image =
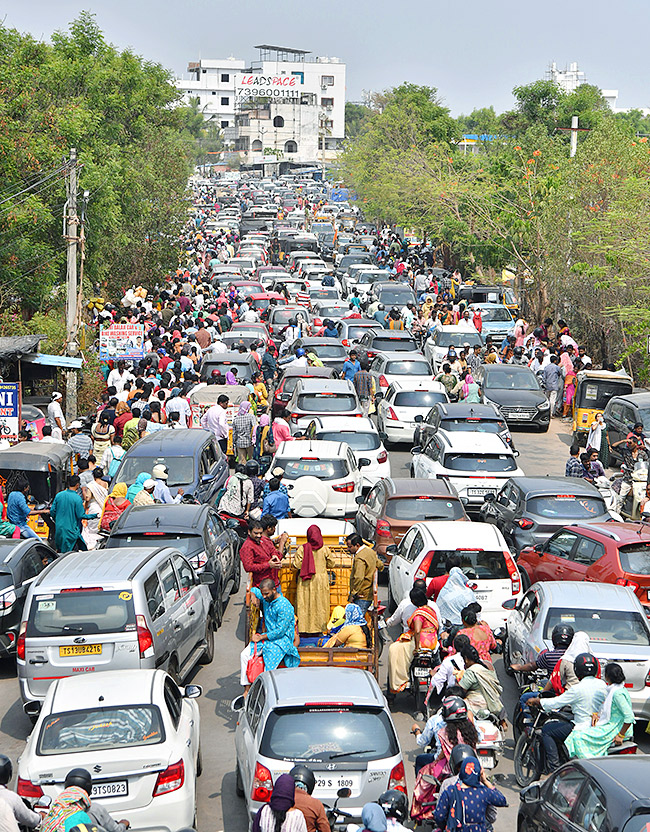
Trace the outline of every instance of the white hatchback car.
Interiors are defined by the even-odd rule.
[[[496,494],[509,477],[524,476],[524,472],[518,467],[516,459],[519,452],[506,445],[499,435],[490,433],[448,432],[440,429],[428,441],[424,448],[416,447],[412,449],[411,475],[416,478],[445,478],[454,486],[468,509],[478,510],[483,503],[487,494]]]
[[[405,355],[404,352],[394,351],[381,351],[376,356],[371,365],[370,372],[374,379],[377,392],[386,390],[392,382],[413,379],[424,383],[432,381],[434,378],[430,362],[420,353],[409,353]]]
[[[363,474],[361,469],[370,465],[370,460],[365,457],[357,458],[348,444],[340,441],[310,440],[298,440],[280,443],[269,469],[282,468],[284,472],[281,482],[287,487],[291,507],[297,515],[309,517],[323,516],[330,517],[343,517],[355,515],[358,508],[356,498],[362,494]]]
[[[439,328],[425,341],[423,353],[431,362],[436,373],[442,369],[443,360],[447,354],[450,347],[459,353],[467,343],[471,347],[477,344],[483,346],[483,341],[481,336],[474,327],[452,325]]]
[[[347,443],[357,458],[366,458],[370,460],[370,465],[363,467],[363,486],[367,488],[375,485],[380,479],[391,476],[391,470],[388,455],[373,421],[367,417],[359,418],[344,416],[321,416],[314,418],[313,434],[317,440],[327,440]],[[311,433],[308,427],[308,436]]]
[[[34,801],[44,794],[54,798],[62,791],[66,775],[73,768],[85,768],[93,777],[92,800],[99,800],[106,810],[118,818],[128,817],[132,828],[161,832],[173,832],[193,825],[195,817],[196,778],[201,772],[199,707],[195,700],[203,691],[194,684],[180,689],[166,671],[141,669],[78,675],[54,681],[48,691],[37,722],[18,762],[17,792],[23,798]]]
[[[445,387],[438,381],[401,378],[392,382],[383,397],[377,400],[377,423],[379,431],[391,442],[413,442],[417,425],[416,416],[426,417],[433,405],[439,402],[449,402]]]
[[[414,524],[398,544],[387,551],[392,555],[389,567],[389,606],[394,608],[396,601],[406,596],[416,579],[428,580],[445,574],[445,562],[452,554],[461,558],[461,568],[475,587],[476,597],[482,608],[481,617],[493,629],[503,626],[510,612],[502,607],[503,602],[512,598],[518,600],[521,595],[521,579],[514,559],[501,532],[494,526],[478,522],[451,523],[447,521],[427,521]]]

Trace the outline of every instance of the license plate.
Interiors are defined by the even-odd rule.
[[[358,792],[360,788],[360,775],[356,774],[349,774],[345,774],[330,776],[317,776],[316,783],[315,792],[321,791],[324,792],[335,792],[342,788],[350,788],[353,793]]]
[[[102,644],[87,644],[85,645],[73,645],[61,646],[59,649],[59,653],[61,657],[65,657],[85,655],[94,655],[102,653]]]
[[[468,496],[484,496],[489,493],[496,493],[496,490],[492,488],[468,488],[467,491]]]
[[[417,677],[425,677],[429,676],[429,668],[420,667],[416,667],[415,669],[414,667],[414,675]]]
[[[117,781],[110,781],[93,783],[90,799],[121,796],[128,796],[128,780],[119,780]]]
[[[488,769],[493,769],[495,766],[495,760],[493,755],[485,755],[479,754],[479,759],[483,768]]]

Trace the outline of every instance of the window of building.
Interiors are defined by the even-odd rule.
[[[229,104],[229,97],[221,97],[221,105],[226,106],[230,105]]]
[[[229,74],[226,74],[222,73],[221,76],[221,81],[222,83],[226,83],[229,82]]]
[[[333,107],[334,105],[334,99],[332,98],[328,98],[324,97],[322,98],[321,99],[321,106],[326,107]]]
[[[260,140],[254,140],[251,145],[251,150],[254,151],[262,151],[263,147],[262,141]]]
[[[321,77],[321,86],[330,86],[334,85],[334,77],[330,75],[324,75],[322,76]]]
[[[216,96],[217,93],[215,92],[217,91],[213,91],[210,93],[214,96]]]
[[[228,128],[229,126],[229,121],[227,120],[222,120],[221,123],[221,128]]]
[[[205,69],[203,69],[201,70],[202,74],[206,74],[207,70]]]
[[[279,128],[285,127],[284,126],[284,118],[281,116],[276,116],[273,120],[273,126]]]
[[[298,150],[297,142],[290,140],[286,142],[285,141],[284,150],[285,153],[296,153]]]

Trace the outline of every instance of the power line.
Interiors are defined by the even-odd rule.
[[[70,163],[66,162],[52,171],[37,182],[32,184],[20,191],[12,194],[4,199],[0,200],[0,205],[1,205],[23,194],[28,192],[38,185],[39,185],[57,176],[64,170],[66,173]]]
[[[29,200],[30,198],[39,194],[55,185],[66,176],[66,171],[58,173],[57,178],[41,186],[37,191],[31,192],[18,203],[8,205],[3,208],[0,207],[0,212],[5,211],[11,211],[19,207]],[[5,200],[0,203],[1,207],[3,203],[8,201]]]

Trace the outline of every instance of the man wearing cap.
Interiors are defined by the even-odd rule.
[[[174,387],[171,392],[171,397],[166,401],[165,408],[168,418],[173,411],[179,413],[179,426],[183,428],[188,428],[191,421],[192,414],[190,406],[186,398],[181,396],[181,391],[179,387]]]
[[[47,408],[47,422],[52,428],[52,436],[56,439],[62,440],[65,427],[65,418],[61,406],[62,394],[56,391],[52,393],[52,399]]]
[[[182,496],[184,493],[184,489],[178,488],[176,497],[173,497],[167,484],[168,474],[168,469],[166,465],[158,463],[153,467],[152,476],[155,482],[153,495],[156,502],[168,504],[173,503],[180,503]]]
[[[155,503],[154,496],[154,491],[156,484],[155,480],[151,478],[144,481],[142,490],[137,493],[133,499],[133,506],[139,506],[152,505]]]
[[[81,432],[83,428],[83,423],[79,420],[74,420],[69,427],[69,436],[67,442],[72,449],[74,456],[74,472],[78,474],[78,460],[82,457],[86,459],[93,449],[93,442],[90,436]]]

